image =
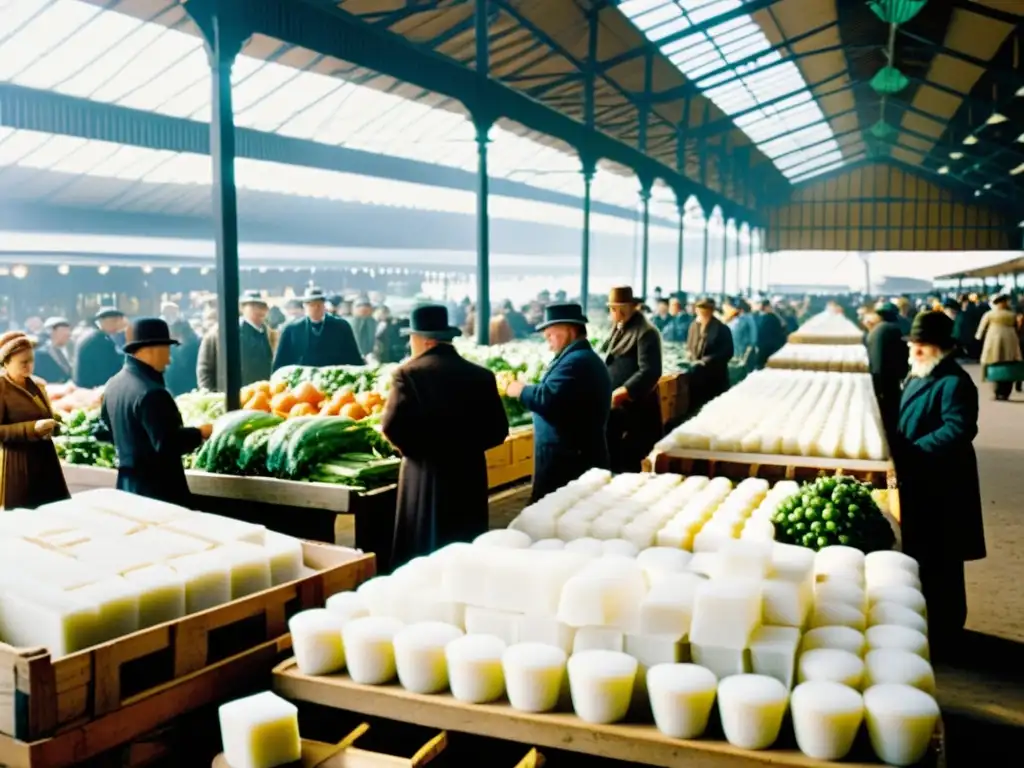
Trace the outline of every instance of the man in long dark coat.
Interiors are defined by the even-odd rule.
[[[54,317],[46,320],[44,328],[48,334],[48,340],[35,351],[35,374],[46,382],[56,384],[65,383],[71,380],[73,373],[73,367],[68,352],[68,343],[71,337],[71,324],[66,318]]]
[[[274,354],[270,328],[267,324],[268,306],[259,291],[245,291],[240,299],[241,313],[239,320],[240,350],[242,386],[270,379]],[[197,364],[198,387],[210,391],[217,391],[219,332],[218,326],[214,326],[205,335],[200,346]]]
[[[632,287],[614,287],[610,293],[608,305],[615,328],[602,349],[613,387],[612,409],[608,422],[608,444],[611,470],[615,472],[640,472],[642,461],[662,435],[663,429],[658,385],[662,372],[662,350],[660,333],[641,313],[642,299],[633,296]]]
[[[906,340],[898,322],[898,310],[896,306],[887,302],[878,306],[875,311],[880,320],[867,334],[866,345],[873,384],[887,438],[891,440],[898,421],[902,386],[909,368]]]
[[[972,380],[955,360],[951,320],[944,313],[924,312],[916,317],[910,333],[910,376],[902,394],[897,435],[892,447],[900,490],[901,521],[903,550],[918,560],[923,590],[927,604],[932,659],[955,653],[967,616],[964,561],[983,559],[986,554],[977,461],[972,442],[978,431],[978,391]]]
[[[74,382],[81,387],[93,388],[103,386],[120,371],[124,361],[124,355],[120,349],[116,338],[123,324],[124,313],[111,306],[100,310],[94,317],[97,327],[87,333],[78,343],[74,363]]]
[[[690,372],[690,409],[697,409],[724,392],[729,388],[729,375],[728,366],[734,354],[733,338],[730,329],[714,315],[715,303],[712,298],[703,298],[696,303],[697,318],[691,325],[688,333],[687,350],[693,366]]]
[[[775,313],[770,301],[764,299],[761,304],[759,313],[755,317],[757,324],[757,343],[760,367],[764,367],[769,357],[781,349],[787,341],[787,328],[785,324],[785,320]]]
[[[469,541],[488,530],[488,484],[485,451],[502,443],[508,435],[508,423],[493,373],[462,358],[450,342],[461,332],[449,326],[446,307],[439,305],[426,305],[413,310],[409,331],[413,358],[396,369],[382,421],[383,433],[404,457],[400,472],[394,543],[391,562],[392,568],[453,542]]]
[[[556,356],[537,385],[524,385],[516,380],[507,387],[506,396],[519,398],[533,414],[534,458],[532,502],[576,479],[592,467],[608,468],[609,460],[606,432],[611,406],[612,386],[607,367],[593,349],[586,332],[587,320],[579,303],[550,304],[545,311],[545,321],[538,326]]]
[[[365,361],[359,349],[351,325],[344,319],[328,314],[326,310],[326,297],[320,288],[309,288],[302,299],[306,317],[286,325],[282,330],[273,363],[273,371],[289,365],[322,366],[351,365],[364,365]]]
[[[170,362],[170,348],[178,343],[171,337],[167,323],[159,318],[137,318],[127,331],[125,349],[126,357],[122,371],[112,378],[104,393],[101,415],[117,451],[118,465],[117,488],[131,493],[188,507],[191,499],[181,457],[195,450],[213,432],[210,425],[194,428],[184,427],[175,401],[165,385],[163,374]]]

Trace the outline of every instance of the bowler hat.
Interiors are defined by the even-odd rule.
[[[317,287],[310,287],[305,290],[302,299],[302,304],[317,302],[326,302],[326,297],[322,289]]]
[[[716,306],[715,300],[710,297],[701,297],[696,301],[695,306],[698,309],[707,309],[714,310]]]
[[[570,324],[585,327],[588,322],[580,304],[564,302],[548,305],[545,309],[544,321],[536,326],[536,330],[540,331],[550,326],[561,324]]]
[[[635,297],[631,286],[619,286],[611,289],[609,293],[608,306],[623,305],[639,305],[643,303],[642,297]]]
[[[130,354],[145,347],[154,346],[176,346],[179,342],[172,338],[168,325],[162,318],[150,317],[139,317],[132,322],[126,331],[125,337],[124,352]]]
[[[267,302],[262,296],[260,292],[256,290],[245,290],[240,298],[240,305],[257,304],[266,307],[268,306]]]
[[[94,316],[94,320],[101,320],[111,318],[119,318],[124,317],[124,313],[115,307],[109,306],[107,307],[101,307]]]
[[[402,336],[417,335],[444,341],[448,341],[461,335],[461,330],[449,325],[447,307],[437,304],[424,304],[413,309],[410,316],[410,328],[403,328],[400,332]]]
[[[344,300],[342,296],[338,294],[333,294],[325,299],[329,305],[336,308],[341,306]]]
[[[914,320],[907,340],[911,342],[933,345],[945,350],[952,349],[955,345],[952,334],[953,328],[953,321],[945,313],[926,311],[917,315]]]

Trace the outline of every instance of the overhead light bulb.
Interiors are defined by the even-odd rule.
[[[144,265],[142,268],[142,272],[147,275],[152,273],[153,269],[152,267],[148,265]]]
[[[1006,116],[998,112],[993,112],[986,121],[986,125],[997,125],[1005,122],[1009,119]]]
[[[180,273],[180,267],[173,267],[169,269],[171,275],[176,275]]]
[[[948,166],[941,166],[937,171],[938,173],[943,175],[948,174],[950,170]]]
[[[959,151],[954,151],[949,153],[949,157],[953,160],[959,160],[964,157],[964,153]]]
[[[202,267],[200,271],[200,275],[204,276],[208,275],[210,271],[210,267]]]
[[[21,280],[28,276],[29,270],[27,266],[23,265],[15,265],[11,271],[11,275],[17,279]]]
[[[8,276],[10,273],[10,269],[6,267],[0,267],[0,276]]]
[[[70,272],[70,265],[63,264],[58,266],[57,270],[59,275],[67,276]]]
[[[980,197],[982,193],[982,191],[980,190],[975,190],[974,192],[974,196],[976,197]]]
[[[990,183],[985,183],[984,185],[984,189],[986,190],[990,190],[992,188],[992,184]]]
[[[1024,172],[1024,163],[1021,163],[1016,167],[1010,170],[1010,175],[1018,175]]]
[[[267,272],[267,268],[268,267],[262,266],[258,268],[258,272],[261,274],[265,274]]]
[[[964,138],[962,143],[969,146],[974,145],[978,143],[978,139],[975,135],[971,134]]]
[[[106,265],[101,265],[96,269],[100,275],[106,275],[110,272],[110,267]]]
[[[1024,86],[1022,86],[1016,91],[1015,96],[1020,97],[1024,96]]]

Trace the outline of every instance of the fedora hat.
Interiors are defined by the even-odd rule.
[[[302,303],[304,304],[316,302],[326,302],[327,298],[322,289],[318,287],[308,287],[305,291],[302,297]]]
[[[417,335],[448,342],[462,334],[460,330],[449,325],[448,312],[445,306],[437,304],[425,304],[413,309],[410,316],[410,324],[408,328],[403,328],[400,332],[402,336]]]
[[[243,306],[250,304],[257,304],[265,307],[269,306],[267,302],[262,296],[260,292],[256,290],[246,290],[240,297],[239,304]]]
[[[717,307],[714,299],[710,297],[701,297],[695,302],[695,307],[699,309],[708,309],[713,310]]]
[[[171,337],[168,325],[162,318],[148,317],[141,317],[133,320],[126,331],[125,337],[124,352],[130,354],[145,347],[156,346],[177,346],[179,342]]]
[[[125,316],[124,313],[115,307],[110,306],[106,307],[101,307],[94,316],[94,320],[101,320],[111,318],[120,318]]]
[[[61,327],[70,327],[71,323],[67,318],[61,317],[51,317],[46,319],[44,323],[44,330],[52,330]]]
[[[951,349],[956,345],[952,335],[953,327],[953,321],[945,313],[926,311],[917,315],[914,320],[909,334],[905,339],[910,342],[933,345],[945,350]]]
[[[639,297],[635,297],[631,286],[619,286],[611,289],[609,293],[608,306],[625,305],[631,305],[635,306],[643,303],[643,299]]]
[[[536,326],[536,331],[541,331],[550,326],[561,324],[570,324],[585,327],[587,323],[587,319],[583,312],[580,304],[564,302],[547,305],[545,309],[543,322]]]

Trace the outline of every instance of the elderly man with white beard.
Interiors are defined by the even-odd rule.
[[[955,360],[952,320],[942,312],[923,312],[916,317],[908,337],[910,372],[902,394],[898,425],[892,447],[900,489],[901,522],[904,551],[919,561],[922,587],[927,602],[929,633],[933,657],[955,655],[967,615],[964,561],[983,559],[986,555],[977,461],[972,442],[978,431],[978,390],[970,377]]]

